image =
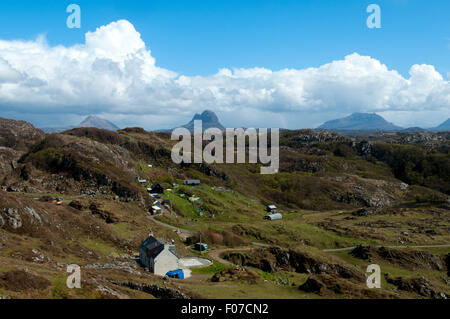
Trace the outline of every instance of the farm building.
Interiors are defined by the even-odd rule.
[[[266,208],[267,212],[275,212],[277,208],[275,205],[268,205]]]
[[[151,193],[162,194],[164,193],[164,188],[158,183],[154,183],[152,186],[151,190],[150,191]]]
[[[275,214],[270,214],[265,216],[264,219],[269,220],[278,220],[282,219],[282,215],[279,213],[273,213]]]
[[[163,276],[170,271],[176,270],[180,268],[179,257],[175,249],[175,245],[165,244],[163,240],[157,239],[150,235],[146,240],[144,240],[140,246],[140,261],[143,266],[149,269],[149,271],[155,274]]]
[[[154,215],[161,214],[162,210],[162,208],[158,206],[154,205],[153,207],[152,205],[152,215]]]
[[[190,180],[184,180],[184,184],[186,185],[197,186],[195,185],[200,185],[200,180],[196,179],[192,179]]]

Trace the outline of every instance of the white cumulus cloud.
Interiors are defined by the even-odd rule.
[[[84,43],[70,47],[58,46],[50,47],[42,37],[34,41],[0,41],[0,112],[8,114],[16,113],[37,114],[68,114],[81,116],[89,114],[101,114],[128,124],[136,124],[149,128],[170,127],[183,116],[187,116],[207,108],[216,110],[230,120],[234,111],[255,116],[248,116],[233,125],[285,126],[290,127],[313,126],[338,115],[344,116],[352,112],[384,112],[388,114],[405,114],[414,119],[414,115],[441,112],[443,118],[450,115],[450,83],[430,65],[413,65],[407,78],[373,58],[355,53],[316,68],[272,70],[264,68],[232,69],[225,68],[210,76],[185,76],[157,66],[151,52],[131,23],[125,20],[120,20],[86,33]],[[276,119],[275,123],[268,120]]]

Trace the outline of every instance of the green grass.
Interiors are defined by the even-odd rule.
[[[221,299],[301,299],[303,298],[314,299],[320,298],[320,296],[310,293],[306,293],[299,290],[298,287],[279,285],[269,281],[265,282],[259,282],[256,284],[250,284],[239,282],[235,282],[227,281],[222,283],[200,282],[195,283],[186,281],[179,284],[180,285],[197,293],[204,298]]]
[[[213,264],[209,266],[200,268],[193,268],[192,271],[193,274],[214,274],[220,272],[225,269],[230,268],[230,266],[225,265],[216,261],[213,261]]]
[[[304,237],[314,243],[314,246],[319,248],[342,247],[346,247],[355,245],[361,242],[360,240],[352,238],[347,238],[338,235],[330,231],[325,230],[317,226],[312,225],[308,224],[299,224],[293,227],[298,230]]]
[[[134,232],[128,229],[128,224],[126,223],[119,223],[115,224],[110,224],[111,227],[118,236],[124,239],[128,239],[132,237],[134,233]]]
[[[61,278],[58,278],[54,280],[53,285],[50,292],[51,298],[56,299],[66,299],[67,297],[66,290],[67,288],[65,280]]]
[[[124,251],[104,243],[100,241],[89,240],[85,240],[87,241],[82,242],[83,245],[93,250],[102,255],[107,256],[111,255],[112,253],[116,253],[121,254],[125,253]]]

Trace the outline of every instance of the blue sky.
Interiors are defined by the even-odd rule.
[[[151,48],[158,65],[186,75],[207,75],[215,73],[220,67],[266,67],[273,70],[285,68],[302,68],[320,65],[354,52],[374,57],[405,75],[413,64],[432,64],[443,76],[450,72],[450,0],[390,0],[386,1],[330,0],[306,0],[302,1],[274,0],[230,0],[224,1],[208,0],[151,0],[147,1],[121,0],[82,1],[2,0],[0,4],[0,39],[33,39],[39,34],[45,33],[51,45],[70,45],[84,41],[84,32],[95,30],[99,26],[121,19],[130,20],[141,34],[143,39]],[[79,4],[82,10],[82,29],[68,29],[65,24],[67,15],[65,9],[69,3]],[[380,4],[382,15],[382,29],[367,29],[365,24],[368,14],[365,8],[372,3]]]
[[[85,42],[85,33],[118,20],[125,19],[132,24],[156,61],[156,66],[187,76],[212,76],[222,68],[265,68],[271,70],[317,68],[332,61],[341,60],[355,52],[362,56],[368,56],[387,66],[388,70],[396,70],[407,80],[411,66],[418,64],[432,65],[442,76],[447,86],[450,73],[450,1],[440,0],[382,0],[362,1],[353,0],[255,1],[216,0],[204,1],[153,0],[145,1],[81,1],[39,1],[1,0],[0,5],[0,39],[5,41],[20,40],[35,40],[39,34],[44,34],[49,47],[61,45],[68,47]],[[385,116],[403,125],[416,124],[424,117],[418,113],[399,116],[409,110],[405,104],[402,110],[386,107]],[[66,24],[66,8],[71,2],[81,6],[82,29],[67,29]],[[382,29],[368,29],[366,25],[366,8],[371,2],[381,6]],[[296,126],[288,120],[292,115],[292,108],[282,112],[265,108],[254,125],[265,125],[263,119],[273,111],[279,120],[279,125]],[[340,114],[351,113],[352,109],[345,106],[345,110],[325,111],[313,118],[297,122],[304,126],[310,123],[318,124]],[[438,111],[427,117],[426,125],[431,125],[440,119],[449,115],[444,104]],[[143,124],[135,119],[125,117],[126,111],[114,113],[114,119],[123,124]],[[220,104],[216,111],[227,121],[232,119],[231,105]],[[181,119],[189,118],[195,110],[176,110]],[[38,114],[28,111],[26,116],[37,121],[41,125],[45,124]],[[74,121],[85,115],[68,110]],[[171,121],[162,118],[157,122],[163,125],[172,125]],[[201,107],[216,109],[213,102]],[[305,117],[300,108],[296,112],[300,119]],[[381,108],[368,108],[363,110],[378,112]],[[5,114],[15,116],[11,109],[5,109]],[[156,111],[150,109],[149,114],[158,115]],[[103,109],[102,114],[109,114]],[[248,122],[241,125],[252,125]]]

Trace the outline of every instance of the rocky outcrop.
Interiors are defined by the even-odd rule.
[[[34,208],[30,207],[25,207],[25,211],[32,217],[31,221],[35,220],[39,223],[42,224],[43,221],[40,215],[36,212]]]
[[[437,291],[435,286],[427,279],[423,277],[417,278],[413,278],[405,279],[401,277],[392,277],[387,274],[385,276],[387,282],[396,286],[400,290],[416,293],[424,297],[436,299],[446,299],[449,297],[445,293]]]
[[[41,129],[36,129],[33,125],[27,122],[23,121],[18,121],[4,118],[0,118],[0,146],[11,148],[17,151],[27,151],[29,147],[44,137],[44,133]]]
[[[13,229],[16,229],[22,227],[22,219],[19,213],[17,208],[6,208],[5,207],[4,212],[8,221],[9,226]]]
[[[86,207],[81,202],[77,200],[74,200],[69,203],[69,206],[81,211],[82,209],[83,211]]]
[[[238,265],[255,267],[264,271],[273,273],[281,270],[301,273],[320,274],[324,273],[359,282],[363,282],[366,278],[359,270],[352,266],[341,263],[327,261],[324,257],[316,256],[303,252],[290,249],[288,250],[277,247],[270,247],[272,248],[256,249],[249,253],[239,252],[229,252],[222,257]]]
[[[91,203],[89,207],[89,210],[90,208],[92,214],[97,216],[104,220],[107,224],[116,223],[119,221],[111,212],[101,209],[101,207],[96,203]]]
[[[17,160],[18,160],[20,156],[20,152],[8,147],[0,146],[0,175],[4,176],[11,173],[12,172],[17,168]]]
[[[346,203],[355,206],[363,206],[376,208],[380,208],[392,206],[395,202],[399,201],[409,186],[402,182],[360,178],[352,176],[338,176],[331,178],[326,178],[334,182],[337,182],[341,184],[342,190],[333,192],[330,196],[330,199],[337,202]]]
[[[298,134],[298,142],[303,143],[310,144],[330,142],[347,142],[345,143],[351,142],[351,139],[341,134],[332,131],[318,130],[300,130]]]
[[[380,248],[359,245],[350,252],[350,255],[363,260],[374,261],[378,259],[381,259],[390,263],[409,269],[425,268],[425,269],[441,271],[445,269],[444,268],[440,257],[426,251],[422,251],[407,249],[396,249],[384,247],[378,247]]]
[[[436,149],[444,145],[448,145],[448,133],[437,133],[426,131],[413,133],[405,134],[399,134],[399,137],[397,143],[401,144],[418,145],[424,146],[426,148],[431,150]]]

